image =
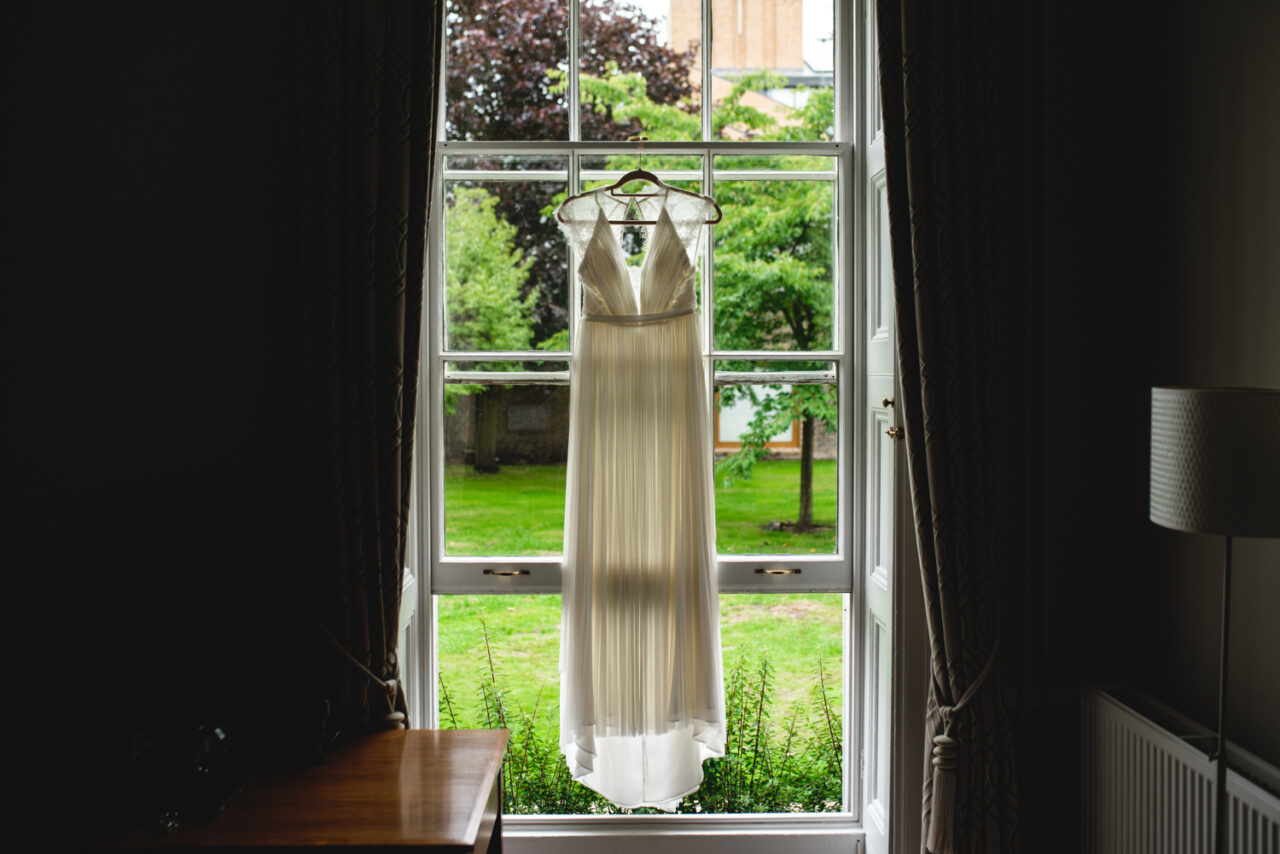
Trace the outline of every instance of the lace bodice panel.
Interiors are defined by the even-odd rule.
[[[628,205],[634,203],[639,213],[639,219],[656,220],[659,212],[665,210],[682,245],[690,257],[696,257],[700,228],[715,212],[711,202],[705,198],[672,191],[668,188],[657,188],[655,193],[642,198],[636,197],[616,196],[604,190],[588,192],[567,200],[559,209],[560,225],[578,257],[582,257],[592,236],[597,217],[602,211],[607,219],[618,220],[624,219]]]

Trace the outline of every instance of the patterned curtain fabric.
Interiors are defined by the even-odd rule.
[[[428,204],[436,129],[442,22],[440,2],[378,0],[323,2],[299,0],[292,9],[297,217],[295,228],[296,287],[302,327],[300,373],[308,433],[303,454],[307,478],[317,497],[319,642],[326,646],[326,692],[330,732],[405,725],[405,698],[400,688],[397,657],[398,615],[406,548]]]
[[[1028,501],[1034,487],[1027,463],[1029,413],[1034,404],[1031,278],[1028,273],[1024,40],[1018,0],[939,4],[926,0],[879,0],[876,5],[888,199],[897,313],[902,411],[932,656],[926,735],[933,760],[926,770],[923,798],[924,850],[932,852],[1013,852],[1021,848],[1013,711],[1006,706],[1006,686],[1021,654],[1015,604],[1020,574],[1027,572]]]

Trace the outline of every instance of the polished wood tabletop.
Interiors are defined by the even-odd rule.
[[[257,781],[236,798],[223,814],[205,826],[184,828],[166,837],[161,846],[193,847],[286,846],[293,847],[366,846],[384,848],[421,847],[460,852],[500,850],[500,812],[499,773],[508,735],[505,730],[400,730],[366,735],[341,746],[323,763],[286,778]]]

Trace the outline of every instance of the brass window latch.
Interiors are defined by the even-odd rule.
[[[902,439],[904,435],[903,429],[899,427],[892,427],[884,431],[886,435],[893,439]]]
[[[483,574],[504,577],[511,577],[529,575],[531,572],[527,569],[495,569],[487,568],[483,570]]]

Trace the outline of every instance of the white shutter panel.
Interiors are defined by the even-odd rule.
[[[878,114],[867,117],[874,134],[867,151],[866,218],[867,309],[866,314],[867,364],[866,497],[865,542],[862,587],[865,599],[863,644],[864,668],[862,814],[868,853],[885,854],[890,850],[891,804],[891,747],[893,740],[894,593],[896,586],[896,493],[902,458],[899,419],[894,405],[896,365],[893,280],[888,225],[883,146]],[[874,60],[868,66],[867,92],[877,92]],[[869,47],[875,44],[874,16],[866,39]],[[877,98],[867,98],[870,109],[879,114]],[[874,59],[874,49],[866,51]]]

